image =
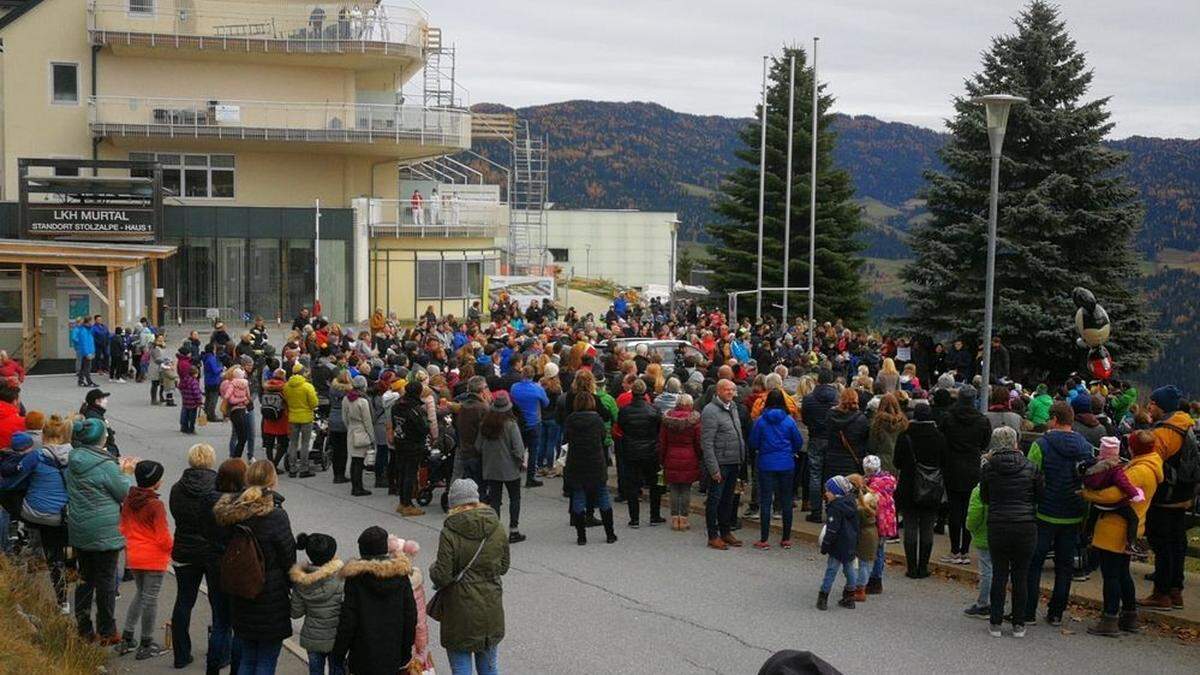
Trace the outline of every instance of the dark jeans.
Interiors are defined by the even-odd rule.
[[[967,555],[971,541],[971,536],[966,527],[966,516],[969,503],[970,491],[964,492],[947,490],[947,496],[949,507],[949,534],[952,555]]]
[[[500,481],[490,480],[486,481],[488,485],[487,503],[495,510],[499,517],[503,500],[502,491],[507,490],[509,497],[509,516],[510,520],[509,527],[510,531],[517,531],[519,527],[521,478],[510,481]]]
[[[195,433],[196,422],[198,415],[198,408],[193,408],[181,407],[180,412],[180,430],[184,433]]]
[[[260,641],[240,639],[241,647],[241,662],[236,675],[275,675],[277,664],[282,645],[282,640],[268,641]]]
[[[397,477],[397,483],[401,505],[411,506],[415,495],[419,468],[421,461],[419,456],[406,454],[402,455],[398,454],[393,456]]]
[[[557,421],[543,419],[541,427],[541,451],[537,456],[537,464],[539,468],[552,468],[557,458],[562,438],[562,428]]]
[[[233,446],[230,451],[230,457],[233,458],[241,457],[244,453],[249,436],[249,417],[245,408],[238,407],[230,409],[229,414],[229,418],[234,441]]]
[[[767,541],[769,536],[773,503],[777,498],[782,513],[783,539],[790,540],[793,516],[793,507],[792,500],[794,485],[794,471],[770,471],[758,470],[760,509],[760,541]]]
[[[175,573],[177,594],[172,613],[171,624],[174,664],[177,669],[185,667],[191,656],[190,621],[192,611],[197,600],[201,581],[207,578],[209,592],[208,596],[213,619],[208,643],[209,666],[219,665],[223,660],[213,658],[223,656],[222,651],[228,649],[228,625],[222,632],[216,629],[221,615],[218,607],[220,598],[215,598],[213,592],[219,586],[214,569],[207,569],[202,565],[175,565]],[[226,638],[222,648],[220,636],[223,632]]]
[[[90,376],[91,372],[91,368],[92,356],[77,356],[77,360],[79,364],[77,375],[77,380],[79,384],[87,384],[93,382]]]
[[[481,501],[487,504],[487,484],[482,477],[482,463],[480,458],[470,458],[461,460],[462,478],[468,478],[474,481],[479,488]]]
[[[345,477],[347,462],[347,431],[329,431],[329,441],[331,448],[331,461],[335,478],[340,477]]]
[[[48,566],[57,603],[61,605],[67,602],[66,591],[65,565],[66,561],[66,548],[68,540],[67,526],[32,525],[39,534],[44,556]]]
[[[640,519],[640,503],[639,496],[643,486],[649,487],[649,500],[651,519],[656,521],[661,519],[661,499],[666,489],[658,485],[659,462],[656,456],[645,459],[627,459],[625,463],[627,474],[625,483],[627,491],[626,496],[630,523],[637,523]]]
[[[734,515],[733,511],[736,483],[739,468],[738,464],[720,465],[721,483],[710,482],[706,497],[706,505],[705,514],[707,531],[709,539],[729,535]]]
[[[376,446],[375,462],[373,470],[377,487],[378,486],[386,485],[386,479],[391,451],[390,447],[385,444],[381,444]]]
[[[1130,571],[1130,556],[1105,550],[1093,549],[1093,553],[1098,557],[1103,583],[1102,591],[1103,599],[1103,613],[1113,617],[1122,611],[1135,611],[1137,607],[1133,580]]]
[[[1051,547],[1055,548],[1054,559],[1055,577],[1053,589],[1047,609],[1047,615],[1053,618],[1061,617],[1067,603],[1074,570],[1074,558],[1079,525],[1075,524],[1058,525],[1039,520],[1037,524],[1037,543],[1031,561],[1028,580],[1028,592],[1029,602],[1026,611],[1026,620],[1030,621],[1035,618],[1040,592],[1040,581],[1045,560]],[[996,555],[993,551],[993,563]],[[989,546],[991,540],[989,532]]]
[[[309,675],[343,675],[345,672],[344,661],[342,657],[329,653],[307,650]],[[325,669],[328,663],[328,671]]]
[[[287,456],[287,452],[289,445],[289,435],[276,435],[263,433],[262,439],[262,443],[266,459],[275,464],[278,470],[281,461]],[[290,471],[295,471],[295,467],[288,467]]]
[[[926,570],[933,546],[933,527],[937,517],[937,508],[914,508],[903,509],[903,519],[904,535],[903,540],[906,558],[907,570],[910,574]]]
[[[75,592],[75,616],[79,633],[85,635],[96,633],[101,636],[109,636],[116,635],[115,607],[117,582],[117,562],[119,551],[77,551],[76,555],[78,560],[80,580]],[[91,615],[93,596],[96,603],[96,616],[94,629]]]
[[[211,422],[216,421],[216,405],[219,398],[219,386],[215,385],[205,385],[204,390],[204,399],[203,406],[207,419]]]
[[[1147,512],[1147,516],[1145,532],[1155,556],[1154,591],[1160,594],[1167,594],[1173,589],[1182,589],[1184,581],[1184,563],[1187,547],[1187,523],[1185,509],[1174,509],[1151,506]]]
[[[537,467],[537,460],[541,446],[542,432],[541,423],[539,422],[531,426],[522,426],[521,431],[522,440],[528,453],[527,458],[526,479],[530,481],[534,480]]]
[[[828,444],[827,439],[817,437],[810,440],[807,456],[808,480],[807,492],[809,497],[811,513],[821,514],[823,499],[822,476],[823,464]]]
[[[1032,605],[1036,609],[1037,595],[1030,595],[1026,577],[1030,571],[1030,561],[1038,534],[1038,526],[1033,523],[988,523],[988,544],[993,567],[990,595],[990,622],[994,625],[1000,625],[1003,620],[1007,586],[1011,574],[1012,586],[1012,615],[1014,625],[1026,623],[1020,618],[1033,616],[1027,609],[1027,602],[1032,599]]]

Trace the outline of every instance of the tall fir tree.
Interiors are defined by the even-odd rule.
[[[982,332],[986,259],[987,216],[990,182],[990,159],[984,107],[969,100],[985,94],[1006,93],[1028,97],[1028,104],[1013,106],[1008,122],[1001,163],[995,283],[994,334],[1001,336],[1012,354],[1014,372],[1027,377],[1060,379],[1081,368],[1084,352],[1075,345],[1073,287],[1091,288],[1113,322],[1110,351],[1123,372],[1142,368],[1159,345],[1135,286],[1140,272],[1131,243],[1143,216],[1136,192],[1115,170],[1126,157],[1101,145],[1112,126],[1106,98],[1083,102],[1093,76],[1054,5],[1034,0],[1015,18],[1016,33],[994,38],[979,72],[965,82],[966,94],[954,99],[955,115],[947,124],[953,136],[940,152],[947,173],[928,172],[926,195],[931,219],[913,230],[909,239],[916,258],[903,271],[909,310],[907,328],[922,333],[946,332],[975,341]]]
[[[793,174],[789,286],[800,287],[808,284],[813,69],[806,67],[806,53],[800,48],[785,48],[781,56],[772,60],[769,71],[767,102],[767,135],[763,259],[763,288],[783,287],[784,223],[787,153],[787,134],[790,56],[796,55],[795,110],[793,133]],[[833,166],[832,154],[835,142],[830,111],[833,101],[822,84],[819,98],[815,292],[814,310],[817,321],[842,319],[852,325],[862,325],[867,309],[860,272],[863,261],[858,254],[863,249],[856,236],[862,226],[859,206],[852,201],[853,189],[849,173]],[[754,120],[738,134],[745,147],[736,153],[743,163],[724,180],[714,209],[723,221],[706,226],[715,241],[709,246],[710,262],[716,286],[727,291],[756,289],[761,103],[755,110]],[[807,316],[807,293],[789,293],[789,317]],[[765,316],[777,312],[771,306],[782,301],[781,293],[764,294],[763,311]],[[753,316],[754,304],[752,293],[741,297],[739,314]]]

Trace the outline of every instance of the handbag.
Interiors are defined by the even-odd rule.
[[[441,622],[444,616],[445,592],[458,583],[459,583],[465,574],[475,562],[482,551],[487,542],[486,536],[481,542],[473,557],[456,576],[452,582],[441,588],[436,590],[433,596],[429,601],[426,608],[426,615],[436,621]]]
[[[840,439],[844,447],[854,460],[860,471],[862,470],[862,460],[854,450],[852,446],[847,439],[844,432],[839,432]]]

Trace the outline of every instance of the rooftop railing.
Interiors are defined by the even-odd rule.
[[[125,135],[260,140],[365,143],[392,141],[461,148],[470,147],[470,114],[467,110],[395,104],[319,103],[276,101],[99,96],[89,98],[89,121],[96,136]]]
[[[420,55],[426,44],[428,23],[423,11],[389,2],[341,3],[329,2],[291,3],[278,0],[260,2],[221,0],[89,0],[89,32],[95,44],[135,44],[141,46],[178,47],[312,53],[371,53]]]
[[[453,194],[441,195],[427,195],[415,204],[411,197],[397,200],[389,199],[369,199],[368,223],[372,236],[408,236],[441,237],[463,236],[492,237],[497,235],[505,221],[505,209],[502,203],[465,199]]]

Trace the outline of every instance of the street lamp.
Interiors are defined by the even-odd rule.
[[[991,94],[972,99],[973,103],[984,104],[986,111],[986,126],[990,146],[991,170],[985,289],[985,306],[984,313],[982,390],[978,399],[980,409],[986,412],[989,398],[991,366],[991,344],[993,325],[995,258],[997,239],[998,199],[1000,162],[1003,143],[1009,112],[1013,104],[1027,102],[1026,98],[1005,94]]]

